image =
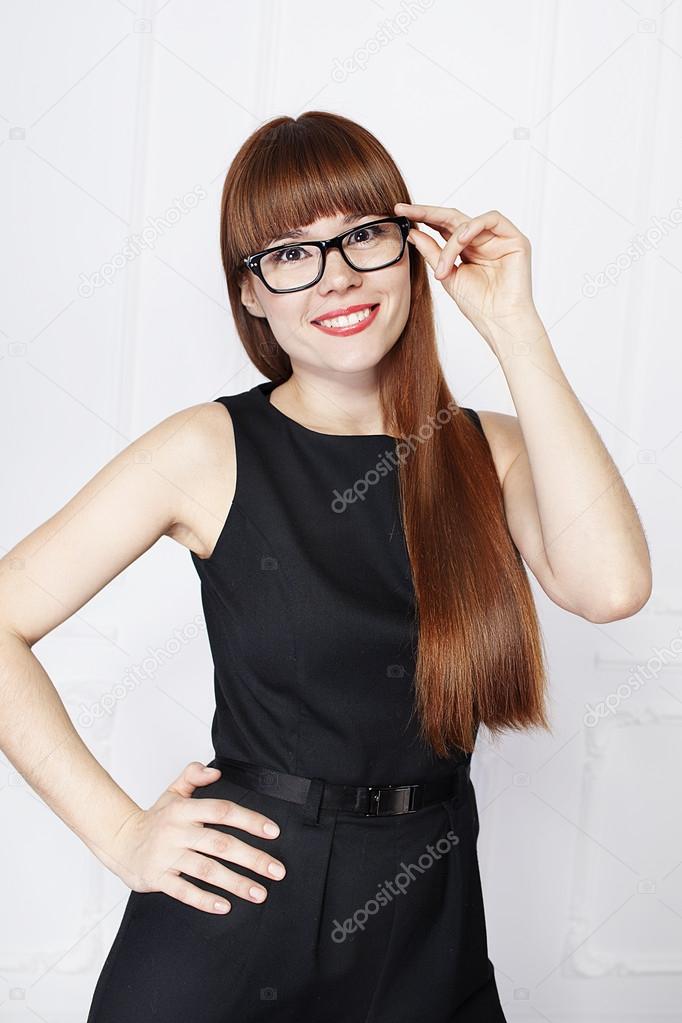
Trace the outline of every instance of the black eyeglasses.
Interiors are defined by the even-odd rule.
[[[323,277],[328,250],[338,248],[344,260],[352,269],[362,272],[369,272],[387,267],[397,262],[402,258],[411,224],[408,218],[403,216],[384,218],[359,225],[331,239],[320,241],[306,241],[300,244],[292,243],[272,247],[244,258],[242,263],[256,275],[271,292],[279,294],[303,290],[316,284]]]

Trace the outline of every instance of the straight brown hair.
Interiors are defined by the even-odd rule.
[[[380,402],[389,433],[410,443],[410,456],[400,459],[398,474],[401,511],[415,594],[415,619],[418,629],[414,700],[421,736],[441,758],[473,750],[479,723],[495,735],[506,729],[550,728],[545,709],[547,678],[540,627],[526,569],[507,526],[500,484],[487,441],[453,399],[438,358],[431,292],[424,258],[409,246],[411,302],[407,321],[399,338],[377,367]],[[284,382],[293,373],[289,357],[275,338],[266,319],[250,315],[240,299],[239,275],[244,272],[243,258],[268,246],[269,241],[321,218],[349,213],[393,216],[395,202],[411,202],[407,187],[393,159],[371,132],[345,117],[326,111],[307,111],[296,118],[281,116],[267,122],[244,141],[228,170],[222,194],[220,244],[230,303],[239,337],[252,363],[271,381]],[[424,427],[440,413],[437,426],[425,440]]]

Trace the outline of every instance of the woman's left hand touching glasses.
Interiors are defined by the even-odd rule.
[[[436,277],[464,314],[490,344],[494,333],[504,336],[505,330],[513,330],[515,324],[537,314],[532,297],[531,270],[531,248],[529,240],[500,212],[493,210],[472,218],[455,208],[399,203],[394,206],[395,213],[435,229],[446,241],[442,248],[434,238],[413,226],[407,236],[434,271]],[[454,265],[458,255],[462,262]]]

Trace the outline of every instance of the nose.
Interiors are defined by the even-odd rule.
[[[344,259],[341,253],[338,249],[330,249],[326,255],[326,262],[324,272],[320,282],[320,286],[338,289],[346,286],[350,283],[359,281],[361,276],[360,272],[353,269]]]

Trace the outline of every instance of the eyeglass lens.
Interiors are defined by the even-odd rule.
[[[354,267],[359,270],[377,269],[398,259],[402,245],[402,231],[395,221],[381,224],[358,227],[342,241],[344,252]],[[260,265],[265,281],[271,288],[282,289],[302,287],[310,284],[318,277],[323,253],[315,246],[293,244],[263,256]]]

